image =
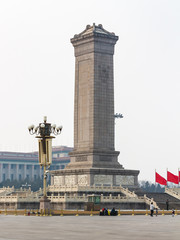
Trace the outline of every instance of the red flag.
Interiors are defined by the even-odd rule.
[[[163,185],[167,185],[167,183],[166,179],[161,176],[156,172],[156,177],[155,175],[156,179],[155,181],[160,184]]]
[[[180,181],[180,170],[179,172],[179,183]]]
[[[179,179],[177,175],[172,174],[171,172],[167,171],[167,181],[177,184],[179,183]]]

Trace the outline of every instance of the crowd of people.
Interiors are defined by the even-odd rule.
[[[113,216],[117,216],[118,212],[114,209],[116,208],[112,208],[112,210],[110,211],[106,208],[102,208],[101,212],[100,210],[100,215],[103,216],[109,216],[107,215]]]

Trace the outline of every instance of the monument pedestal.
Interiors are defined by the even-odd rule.
[[[134,188],[138,188],[138,177],[139,171],[137,170],[132,170],[111,168],[91,168],[83,169],[85,168],[81,169],[67,169],[55,171],[51,172],[51,184],[57,186],[89,186],[120,186],[127,187],[132,189]]]
[[[43,196],[40,200],[40,212],[46,210],[48,210],[48,212],[51,208],[51,204],[49,199],[45,196]]]
[[[119,151],[101,150],[93,150],[89,151],[74,151],[70,153],[69,153],[71,160],[71,161],[66,167],[66,169],[79,169],[86,168],[84,169],[91,168],[108,168],[123,169],[123,167],[118,161],[118,156],[120,152]]]

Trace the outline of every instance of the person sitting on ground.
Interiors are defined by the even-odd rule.
[[[108,211],[106,207],[104,210],[104,215],[108,216],[106,215],[108,215]]]
[[[104,215],[105,208],[102,208],[102,215]]]
[[[111,216],[115,216],[116,214],[115,208],[113,207],[110,213]]]

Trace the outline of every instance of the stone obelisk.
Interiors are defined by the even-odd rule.
[[[71,39],[71,43],[73,44],[75,52],[75,94],[74,117],[74,150],[71,154],[71,162],[66,168],[84,168],[88,167],[103,168],[122,168],[117,159],[119,152],[115,151],[114,146],[114,87],[113,64],[114,46],[119,37],[103,29],[102,25],[96,26],[94,23],[92,27],[88,25],[84,31],[78,35],[76,35]]]
[[[137,177],[140,171],[136,170],[129,170],[125,169],[119,164],[118,159],[119,152],[115,151],[114,144],[114,77],[113,72],[114,68],[113,63],[114,47],[119,37],[112,33],[107,31],[100,25],[96,26],[94,23],[93,26],[87,25],[86,30],[75,36],[70,40],[74,47],[75,57],[75,89],[74,112],[74,149],[70,156],[71,161],[64,170],[51,171],[52,184],[57,185],[83,186],[102,185],[109,185],[113,186],[120,185],[124,186],[137,187]]]

